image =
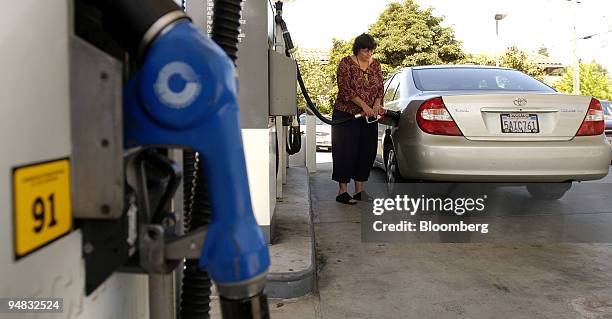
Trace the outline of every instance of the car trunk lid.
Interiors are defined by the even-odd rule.
[[[467,94],[447,94],[442,96],[444,104],[463,134],[467,139],[474,140],[535,141],[562,141],[572,139],[580,127],[588,109],[591,97],[544,93],[523,93]]]

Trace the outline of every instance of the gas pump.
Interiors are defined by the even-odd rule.
[[[226,52],[192,24],[187,16],[171,0],[98,0],[86,1],[98,8],[103,16],[104,28],[129,55],[132,70],[123,89],[123,137],[126,177],[126,215],[130,214],[132,220],[124,221],[125,227],[117,227],[130,237],[136,251],[123,255],[126,264],[120,258],[103,271],[95,271],[96,265],[104,255],[85,249],[88,274],[88,290],[92,291],[115,269],[161,275],[174,271],[184,258],[190,260],[199,259],[197,266],[206,270],[216,285],[220,298],[223,318],[268,318],[267,299],[263,291],[270,262],[266,243],[253,215],[238,116],[236,73],[228,55],[235,57],[235,51],[231,53],[232,41],[237,42],[237,32],[232,36],[238,24],[239,15],[231,15],[218,24],[226,32],[220,41]],[[210,211],[210,223],[206,226],[194,227],[185,235],[180,235],[176,226],[176,217],[170,209],[170,202],[182,178],[182,173],[178,167],[166,154],[168,148],[180,148],[197,152],[198,160],[194,161],[206,182],[205,190]],[[110,221],[97,221],[90,218],[83,221],[85,246],[97,237],[94,233]],[[235,1],[216,1],[220,12],[239,12],[241,0]],[[194,295],[207,295],[205,290]],[[203,289],[210,289],[204,283]]]

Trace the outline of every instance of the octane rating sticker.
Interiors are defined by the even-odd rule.
[[[72,218],[70,192],[70,167],[68,158],[54,161],[19,167],[13,170],[13,198],[15,253],[16,258],[22,257],[68,233],[72,226]]]

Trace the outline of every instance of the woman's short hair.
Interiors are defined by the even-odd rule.
[[[364,33],[362,33],[362,34],[356,37],[353,44],[352,50],[355,55],[362,49],[368,49],[374,51],[377,46],[377,45],[374,39],[371,35]]]

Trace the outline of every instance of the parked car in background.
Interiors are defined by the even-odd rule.
[[[608,101],[601,101],[602,106],[604,111],[605,125],[605,134],[607,138],[611,145],[611,153],[612,151],[612,102]],[[611,163],[612,165],[612,161],[611,159]]]
[[[551,182],[555,184],[529,184],[527,189],[535,198],[560,199],[570,187],[573,181],[597,180],[606,176],[611,158],[610,147],[604,137],[604,119],[601,102],[591,97],[561,94],[539,81],[515,69],[477,66],[448,66],[425,66],[405,68],[394,74],[385,83],[384,105],[388,109],[402,112],[399,122],[392,126],[379,125],[379,144],[376,164],[386,169],[387,183],[391,184],[403,179],[423,181],[472,182]]]
[[[316,147],[317,151],[325,149],[331,151],[331,126],[323,122],[319,118],[315,117],[316,119]],[[300,131],[305,135],[306,127],[306,115],[302,113],[299,117],[300,127]]]
[[[602,106],[604,111],[605,125],[605,132],[606,136],[612,145],[612,102],[608,101],[601,101]]]

